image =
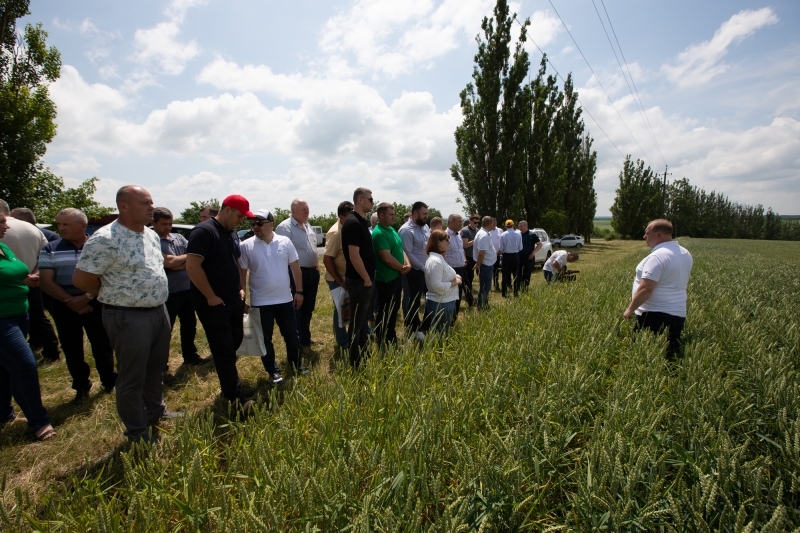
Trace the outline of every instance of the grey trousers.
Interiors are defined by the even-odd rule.
[[[166,309],[164,305],[154,309],[138,310],[103,307],[103,323],[116,355],[118,375],[116,383],[116,399],[118,414],[125,427],[125,436],[132,440],[137,440],[148,435],[148,425],[156,424],[166,409],[163,397],[163,370],[168,362],[170,338],[170,323]]]

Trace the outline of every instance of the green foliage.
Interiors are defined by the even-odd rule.
[[[36,203],[29,206],[34,212],[38,221],[45,223],[55,222],[56,216],[61,209],[68,207],[81,209],[90,220],[102,218],[116,210],[109,207],[104,207],[94,200],[98,178],[94,177],[84,181],[78,186],[74,188],[65,188],[62,179],[52,174],[49,170],[45,169],[41,173],[39,185],[34,198]]]
[[[549,210],[540,219],[540,223],[543,228],[555,235],[562,235],[569,232],[569,224],[567,215],[563,211]]]
[[[646,227],[649,221],[663,216],[665,202],[664,189],[662,184],[649,166],[644,169],[644,161],[638,160],[634,164],[628,155],[624,162],[622,171],[619,176],[619,186],[615,200],[610,210],[612,214],[612,226],[614,230],[624,237],[636,239],[642,238]]]
[[[206,206],[210,206],[218,211],[221,206],[221,202],[215,198],[211,198],[206,201],[192,201],[189,206],[181,212],[180,217],[175,221],[184,224],[198,224],[200,220],[199,212]]]
[[[451,175],[457,182],[468,211],[495,216],[499,219],[527,219],[530,224],[555,232],[543,217],[549,212],[561,212],[567,217],[566,230],[581,233],[590,241],[596,207],[596,195],[593,185],[596,168],[596,153],[591,148],[593,139],[586,133],[571,76],[566,77],[563,93],[559,90],[555,76],[545,78],[547,59],[543,57],[537,77],[526,85],[524,81],[529,69],[529,60],[524,48],[529,20],[523,24],[513,54],[510,48],[513,19],[505,0],[498,0],[493,19],[485,18],[482,25],[483,37],[479,36],[472,82],[461,93],[462,123],[455,131],[457,164],[451,166]]]
[[[40,24],[35,25],[27,24],[21,36],[17,33],[16,20],[29,13],[27,0],[5,0],[0,5],[0,122],[3,126],[0,130],[0,196],[12,206],[33,206],[40,183],[50,179],[50,172],[39,163],[56,132],[55,118],[56,110],[54,103],[50,100],[47,85],[59,77],[61,62],[60,54],[56,48],[46,48],[47,33]]]
[[[285,209],[277,207],[275,207],[272,213],[274,218],[274,222],[275,226],[276,226],[291,216],[291,212],[289,209]]]
[[[593,269],[586,264],[577,283],[549,286],[534,283],[529,293],[510,303],[499,302],[490,314],[469,314],[444,342],[416,350],[410,346],[371,357],[357,374],[338,362],[332,375],[312,374],[283,389],[273,389],[248,421],[233,421],[204,412],[191,415],[155,449],[140,447],[115,455],[101,468],[79,472],[59,482],[36,504],[20,494],[0,503],[0,524],[5,530],[104,531],[369,531],[791,531],[800,526],[800,331],[795,323],[800,307],[795,291],[800,252],[798,243],[683,240],[696,259],[689,294],[685,357],[676,366],[664,362],[666,338],[646,333],[636,335],[618,317],[630,297],[630,283],[636,263],[648,252],[643,245],[609,245],[625,251]],[[570,301],[569,313],[552,313]],[[737,291],[727,290],[730,279],[737,279]],[[766,263],[770,269],[752,269],[752,265]]]
[[[338,215],[334,212],[332,212],[324,215],[310,216],[308,221],[310,225],[315,226],[320,226],[325,234],[338,220]]]

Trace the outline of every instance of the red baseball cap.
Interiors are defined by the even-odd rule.
[[[249,209],[249,201],[241,195],[229,195],[222,201],[222,206],[228,206],[233,208],[237,210],[241,213],[246,217],[251,219],[256,217]]]

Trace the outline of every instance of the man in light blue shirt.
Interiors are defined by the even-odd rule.
[[[509,219],[505,223],[506,230],[501,236],[500,252],[502,253],[502,296],[506,298],[508,288],[512,283],[512,275],[513,277],[513,293],[516,298],[520,285],[520,278],[518,274],[520,261],[519,254],[523,247],[521,234],[515,230],[513,220]]]
[[[410,336],[418,331],[424,331],[419,314],[420,308],[420,298],[424,298],[427,291],[425,282],[424,267],[427,257],[425,250],[430,234],[430,228],[426,225],[428,214],[428,206],[423,202],[419,201],[414,203],[412,207],[411,218],[400,227],[399,234],[403,243],[403,248],[413,268],[407,275],[410,296],[408,310],[404,309],[406,334]]]

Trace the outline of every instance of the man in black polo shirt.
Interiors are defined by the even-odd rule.
[[[346,288],[349,294],[351,309],[348,336],[350,340],[349,356],[351,365],[358,368],[368,343],[367,323],[371,307],[376,263],[374,250],[366,216],[371,210],[373,203],[371,191],[364,188],[357,188],[353,195],[354,210],[345,220],[341,232],[342,245],[346,262],[345,280]]]
[[[236,352],[243,339],[243,311],[244,291],[240,289],[240,277],[238,261],[239,250],[231,232],[242,222],[244,217],[255,218],[249,209],[249,202],[242,196],[232,195],[225,198],[217,215],[195,226],[189,237],[186,253],[186,269],[191,282],[190,289],[196,312],[204,328],[220,382],[223,396],[231,402],[241,401],[244,405],[256,391],[242,386],[236,367]]]

